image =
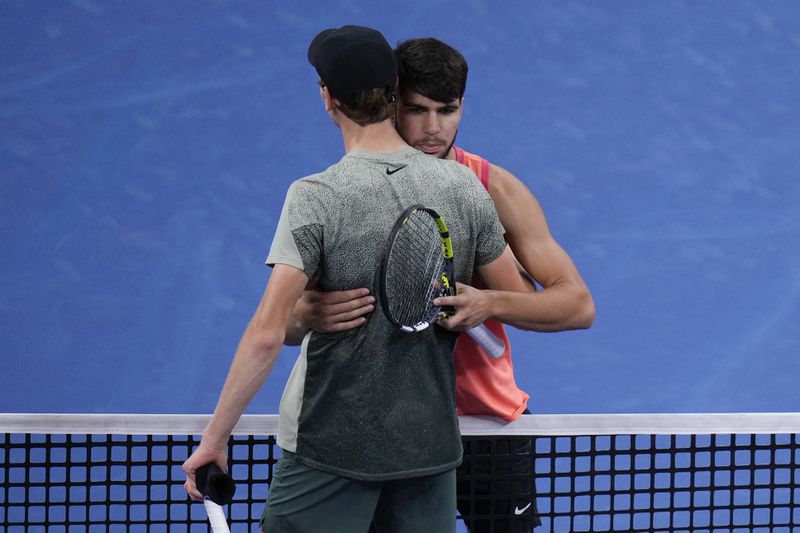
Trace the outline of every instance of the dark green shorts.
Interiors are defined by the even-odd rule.
[[[261,525],[263,533],[348,532],[367,532],[372,526],[376,532],[384,531],[417,533],[421,531],[442,532],[455,531],[455,469],[436,475],[397,480],[373,482],[358,481],[311,468],[296,461],[295,455],[284,451],[271,484]]]

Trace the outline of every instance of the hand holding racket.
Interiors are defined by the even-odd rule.
[[[446,317],[440,316],[438,323],[444,327],[452,331],[465,330],[480,323],[490,310],[490,301],[486,298],[484,290],[459,282],[456,286],[455,296],[442,296],[435,299],[434,304],[446,310]]]
[[[214,533],[230,533],[222,506],[231,503],[235,490],[235,484],[230,476],[226,473],[215,463],[209,463],[197,469],[195,475],[195,481],[197,488],[204,496],[204,503],[211,527]]]
[[[456,295],[455,286],[452,242],[446,223],[438,213],[421,205],[414,205],[405,210],[398,219],[389,236],[382,266],[380,296],[383,310],[390,322],[402,331],[411,332],[421,331],[440,319],[447,317],[454,310],[435,306],[432,301],[437,297]],[[500,357],[505,351],[505,344],[482,324],[466,331],[492,358]]]

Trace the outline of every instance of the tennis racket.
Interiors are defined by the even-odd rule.
[[[222,506],[231,503],[235,490],[235,484],[230,476],[221,470],[217,463],[210,463],[197,469],[196,474],[196,485],[198,489],[204,496],[204,504],[213,533],[230,533]]]
[[[380,297],[383,310],[389,321],[401,331],[410,332],[422,331],[439,319],[445,318],[453,313],[453,308],[444,308],[433,305],[433,299],[456,294],[453,261],[453,247],[447,226],[443,218],[435,211],[420,205],[415,205],[406,209],[397,220],[389,236],[381,270],[381,286]],[[493,358],[500,357],[505,351],[505,344],[490,331],[484,324],[466,330],[468,334]]]

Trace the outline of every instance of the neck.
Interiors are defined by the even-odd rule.
[[[361,150],[375,152],[391,152],[400,150],[408,147],[408,145],[399,135],[396,131],[390,120],[364,126],[360,126],[354,122],[345,118],[340,124],[346,154],[354,150]]]

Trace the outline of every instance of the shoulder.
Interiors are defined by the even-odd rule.
[[[488,160],[484,157],[475,153],[469,152],[454,145],[453,144],[452,149],[456,160],[460,163],[464,164],[468,164],[473,162],[484,163],[488,163]]]
[[[309,175],[295,180],[289,186],[287,193],[287,197],[295,199],[296,198],[304,196],[313,195],[320,187],[324,183],[327,170],[326,171]]]
[[[503,167],[491,164],[489,187],[489,194],[495,206],[513,249],[515,244],[519,246],[518,236],[525,239],[542,238],[549,238],[549,230],[546,218],[538,199],[525,183]]]
[[[489,169],[489,193],[495,201],[521,194],[525,197],[532,197],[534,196],[529,187],[513,174],[504,168],[494,164],[490,164]]]
[[[513,173],[500,166],[492,163],[489,166],[490,185],[496,185],[499,187],[507,186],[514,183],[522,183]]]
[[[305,217],[312,216],[318,218],[323,216],[330,211],[334,211],[339,208],[342,201],[342,185],[345,181],[338,179],[337,174],[332,171],[332,167],[322,172],[300,178],[291,183],[286,195],[286,201],[293,209],[296,214],[301,214]]]
[[[290,187],[308,192],[325,191],[329,194],[339,190],[344,186],[352,182],[352,175],[359,171],[356,167],[361,161],[355,158],[349,158],[345,156],[321,171],[305,176],[294,181]]]
[[[427,172],[435,172],[446,175],[451,178],[460,179],[467,179],[471,181],[476,181],[474,173],[467,167],[453,160],[443,159],[429,155],[420,152],[415,158],[419,165]]]
[[[485,185],[493,199],[497,196],[502,197],[506,195],[512,195],[523,191],[532,196],[530,189],[512,173],[499,165],[489,162],[489,160],[482,156],[453,146],[457,159],[461,166],[468,168],[476,175],[480,178],[481,182]]]
[[[363,164],[364,160],[345,155],[337,161],[331,164],[326,168],[314,173],[301,177],[293,182],[293,186],[309,188],[324,186],[344,179],[353,172],[357,172],[356,168],[359,164]]]

